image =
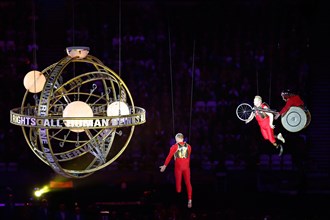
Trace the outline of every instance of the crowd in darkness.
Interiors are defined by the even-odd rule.
[[[76,1],[74,27],[72,17],[72,1],[57,1],[63,5],[63,11],[58,11],[58,20],[62,22],[53,27],[47,24],[50,18],[40,11],[46,9],[46,4],[37,5],[35,17],[29,9],[32,2],[0,1],[0,87],[2,96],[0,102],[0,162],[8,164],[12,161],[18,165],[17,169],[39,169],[41,163],[30,150],[19,127],[10,124],[9,110],[20,106],[25,90],[22,82],[25,74],[36,67],[41,70],[54,63],[62,57],[40,57],[61,33],[65,42],[55,44],[64,47],[54,49],[62,52],[66,46],[81,45],[90,47],[90,54],[98,58],[108,67],[118,73],[127,85],[133,97],[135,105],[146,109],[147,119],[145,124],[137,126],[127,149],[108,169],[126,171],[150,171],[159,173],[158,167],[162,165],[177,132],[183,132],[186,140],[192,147],[191,170],[211,173],[226,170],[226,161],[231,160],[238,164],[244,165],[242,169],[256,168],[259,154],[277,154],[273,147],[263,140],[257,123],[246,124],[238,119],[235,112],[238,105],[242,103],[252,104],[255,95],[261,95],[272,109],[280,110],[284,103],[279,93],[285,89],[293,89],[309,104],[310,62],[310,45],[313,22],[314,5],[305,1],[291,1],[274,3],[257,1],[123,1],[121,14],[117,11],[119,4],[112,1]],[[171,219],[178,211],[175,206],[167,208],[159,206],[154,208],[154,213],[148,213],[150,219]],[[236,213],[226,209],[226,213],[200,213],[200,219],[235,218]],[[296,135],[303,140],[294,146],[286,145],[284,154],[293,153],[290,147],[300,147],[308,145],[308,137],[304,131]],[[277,120],[275,130],[288,134]],[[196,219],[195,212],[187,213],[185,219]],[[36,18],[35,29],[33,29],[33,18]],[[67,14],[67,19],[59,19]],[[55,34],[45,34],[53,30]],[[132,216],[121,219],[134,219]],[[132,215],[127,211],[123,215]]]
[[[202,17],[196,17],[196,11],[203,11],[208,4],[168,5],[162,10],[161,5],[147,3],[123,5],[122,33],[118,35],[118,25],[105,16],[88,20],[82,15],[76,17],[76,27],[72,28],[70,18],[66,26],[66,46],[71,46],[73,33],[77,44],[89,46],[92,54],[102,60],[107,67],[119,72],[119,60],[122,65],[120,69],[122,78],[132,93],[135,104],[147,110],[147,123],[137,127],[128,149],[118,160],[118,169],[129,169],[150,170],[162,164],[175,133],[180,132],[184,133],[188,142],[193,146],[192,169],[220,169],[226,158],[233,157],[246,162],[264,148],[258,128],[253,125],[246,125],[235,116],[235,109],[241,103],[246,102],[251,104],[254,96],[258,94],[274,109],[279,109],[284,104],[279,94],[285,88],[296,89],[308,103],[309,55],[310,16],[305,5],[290,5],[280,13],[269,5],[241,4],[227,4],[235,9],[236,16],[222,9],[223,14],[216,14],[216,9],[211,10]],[[20,105],[24,91],[22,80],[26,72],[32,68],[34,63],[34,52],[40,49],[38,42],[33,42],[31,27],[31,12],[15,10],[15,3],[0,3],[0,74],[1,88],[0,151],[0,160],[6,162],[27,162],[33,156],[18,129],[9,123],[9,110]],[[79,10],[86,10],[90,5],[82,0]],[[99,10],[107,7],[101,7],[105,2],[94,5]],[[37,35],[42,35],[42,30],[36,29]],[[49,65],[56,61],[56,57],[47,64]]]

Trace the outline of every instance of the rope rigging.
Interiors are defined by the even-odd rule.
[[[37,61],[36,52],[37,48],[36,41],[36,20],[35,7],[35,3],[33,0],[32,5],[32,22],[33,20],[32,25],[33,42],[33,69],[37,69],[38,68],[37,65]]]
[[[169,44],[169,65],[170,75],[171,91],[171,98],[172,114],[172,127],[173,137],[175,134],[175,121],[174,108],[173,85],[173,79],[172,62],[172,58],[171,41],[171,34],[169,26],[168,28]]]
[[[270,106],[271,104],[271,98],[272,82],[272,60],[270,63],[269,80],[268,92],[269,96],[268,97],[268,102],[267,102]],[[255,53],[256,69],[256,94],[259,95],[260,95],[259,83],[259,79],[258,62],[259,62],[256,53]]]
[[[173,137],[175,134],[175,119],[174,100],[173,79],[172,60],[171,40],[171,34],[170,29],[168,26],[169,45],[169,59],[170,73],[171,93],[172,114],[172,121]],[[192,81],[191,79],[190,102],[189,122],[188,134],[187,136],[189,141],[191,137],[192,116],[193,104],[193,92],[194,82],[195,62],[195,42],[194,40],[193,46],[192,65],[191,71],[191,75]]]
[[[31,16],[32,22],[32,41],[33,39],[32,46],[32,63],[33,61],[31,68],[32,66],[33,72],[34,70],[33,77],[34,77],[33,81],[34,91],[36,91],[37,83],[37,72],[35,72],[37,69],[38,68],[37,63],[37,58],[36,53],[37,49],[36,38],[36,18],[35,3],[36,2],[32,1],[32,18]]]
[[[121,41],[122,36],[121,29],[122,22],[121,21],[122,14],[120,13],[122,12],[121,5],[121,0],[119,0],[119,7],[118,12],[119,10],[118,19],[118,36],[119,40],[118,49],[118,74],[120,78],[121,76],[122,69],[121,66]],[[124,101],[124,96],[122,99],[122,88],[120,84],[119,86],[119,92],[118,96],[119,101],[118,114],[121,115],[121,102]]]
[[[193,93],[194,81],[195,65],[195,41],[194,39],[193,49],[192,66],[191,75],[192,73],[191,91],[190,108],[189,126],[188,137],[190,141],[191,139],[190,140],[191,130],[192,119],[193,97]]]
[[[118,54],[119,52],[118,57],[119,60],[118,61],[119,68],[118,66],[119,70],[118,69],[119,73],[119,77],[121,77],[121,34],[122,36],[121,31],[121,23],[122,25],[121,18],[121,0],[119,0],[119,13],[118,17],[119,21],[118,27],[119,25],[118,32],[119,43],[118,45],[119,47]]]

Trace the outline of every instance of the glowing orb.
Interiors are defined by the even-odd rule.
[[[129,108],[125,102],[120,101],[116,101],[108,105],[107,112],[107,116],[114,116],[129,115]],[[115,118],[117,119],[112,119],[111,122],[112,125],[119,125],[119,124],[124,122],[125,120],[125,118],[119,118],[121,119]]]
[[[93,112],[91,108],[87,103],[80,101],[75,101],[73,102],[72,102],[66,106],[63,112],[63,117],[80,117],[78,118],[85,117],[93,117]],[[70,129],[71,131],[76,132],[82,132],[85,130],[83,129],[77,129],[76,127],[81,127],[88,126],[88,125],[93,123],[93,120],[64,120],[64,122],[65,126],[70,127],[74,127],[76,128],[74,129]]]
[[[40,71],[32,70],[25,75],[23,82],[24,86],[29,92],[34,93],[38,93],[42,91],[46,81],[46,79],[45,77]]]

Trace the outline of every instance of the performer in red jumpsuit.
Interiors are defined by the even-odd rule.
[[[262,109],[269,109],[268,105],[264,103],[262,103],[262,98],[259,96],[255,96],[254,100],[255,112],[252,112],[249,118],[245,123],[249,123],[255,117],[259,125],[261,133],[265,140],[268,140],[275,147],[280,149],[279,156],[281,156],[283,152],[283,148],[282,145],[277,143],[276,140],[277,139],[285,143],[285,140],[280,132],[276,137],[274,134],[274,130],[275,126],[273,125],[273,121],[274,117],[272,113],[265,111],[259,110]]]
[[[180,193],[182,189],[182,178],[183,176],[186,187],[188,199],[188,208],[192,208],[192,187],[190,179],[190,163],[191,147],[188,143],[184,142],[184,137],[182,133],[178,133],[175,137],[176,143],[171,146],[170,149],[169,153],[165,160],[164,165],[160,166],[160,172],[164,172],[166,168],[170,162],[173,156],[174,156],[174,173],[176,185],[176,193]]]
[[[280,112],[275,115],[275,119],[278,119],[279,116],[281,116],[285,115],[288,110],[293,106],[302,107],[304,108],[305,105],[303,101],[300,97],[299,95],[293,93],[289,90],[284,90],[286,91],[282,91],[281,95],[283,100],[287,103],[285,105]]]

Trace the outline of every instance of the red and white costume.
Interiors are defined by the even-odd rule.
[[[304,106],[304,103],[300,97],[301,96],[295,95],[293,96],[291,96],[287,98],[286,103],[285,105],[279,113],[280,115],[284,115],[290,108],[291,107],[293,106],[302,107]]]
[[[259,110],[255,112],[255,117],[260,127],[261,133],[265,140],[269,140],[273,145],[276,142],[274,134],[274,130],[270,127],[270,121],[269,117],[266,113]],[[264,103],[263,102],[259,108],[268,108],[268,106]]]
[[[190,179],[190,164],[191,146],[185,142],[179,142],[171,146],[169,153],[165,161],[164,165],[168,166],[168,165],[174,155],[174,171],[176,186],[176,190],[179,194],[180,193],[182,189],[182,176],[183,176],[187,191],[188,199],[189,200],[193,199],[192,198],[192,187]]]

